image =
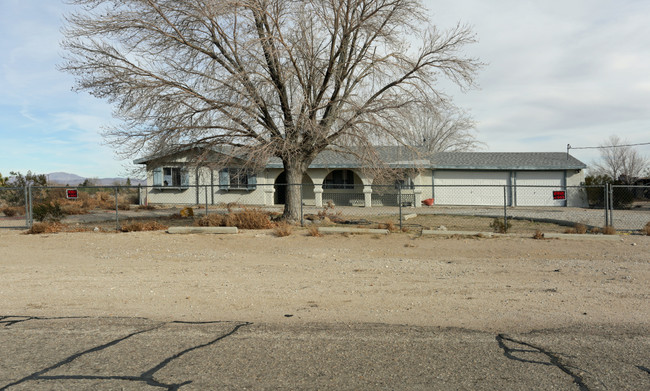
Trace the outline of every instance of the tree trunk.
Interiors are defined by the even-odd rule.
[[[302,162],[285,160],[283,162],[285,170],[287,183],[286,198],[283,215],[284,220],[295,222],[300,221],[301,217],[302,189],[302,179],[305,172],[305,166]]]

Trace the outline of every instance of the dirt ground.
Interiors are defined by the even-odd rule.
[[[333,235],[312,238],[302,229],[285,238],[275,237],[271,231],[249,231],[234,235],[172,235],[162,232],[116,233],[93,232],[25,235],[15,230],[0,230],[0,315],[63,316],[114,316],[195,321],[234,320],[271,323],[321,322],[330,323],[377,323],[451,327],[488,331],[524,332],[535,329],[567,327],[577,325],[650,326],[650,237],[623,235],[617,240],[536,240],[529,238],[416,237],[412,234],[392,234],[387,236]]]

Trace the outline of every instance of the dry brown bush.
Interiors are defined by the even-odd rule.
[[[65,225],[57,222],[37,222],[32,225],[32,227],[25,233],[30,234],[56,233],[63,231],[66,227]]]
[[[153,205],[148,204],[146,205],[138,205],[136,209],[137,210],[154,210],[157,208]]]
[[[10,217],[24,215],[25,211],[25,207],[12,207],[8,206],[1,209],[2,212],[6,217]]]
[[[575,233],[580,234],[586,234],[587,232],[587,228],[584,224],[578,223],[577,223],[574,225]]]
[[[194,220],[194,226],[209,227],[214,227],[225,226],[225,220],[226,216],[218,214],[212,214],[207,216],[202,216],[201,218]]]
[[[650,222],[648,222],[642,230],[642,231],[645,235],[650,236]]]
[[[286,222],[278,222],[274,228],[274,232],[276,236],[280,237],[284,237],[289,236],[292,234],[293,230],[293,226]]]
[[[308,235],[310,236],[317,237],[321,237],[323,236],[320,232],[317,226],[311,225],[307,228]]]
[[[183,217],[193,217],[194,215],[193,209],[190,207],[184,207],[180,212],[180,216]]]
[[[544,233],[539,230],[536,230],[535,234],[533,235],[533,239],[535,239],[539,240],[544,239]]]
[[[602,229],[602,233],[605,235],[615,235],[617,232],[615,228],[611,226],[607,226]]]
[[[215,227],[220,226],[237,227],[241,229],[268,229],[273,228],[273,224],[268,213],[255,208],[251,208],[236,212],[231,212],[226,215],[214,214],[202,217],[194,222],[195,226]]]
[[[390,221],[386,221],[385,223],[379,223],[378,225],[378,229],[386,229],[390,232],[395,232],[399,231],[399,229],[394,223]]]
[[[121,230],[123,232],[129,232],[150,231],[165,230],[169,228],[169,227],[156,221],[150,221],[136,222],[130,221],[122,225]]]
[[[270,219],[269,214],[256,208],[243,209],[242,211],[230,213],[226,216],[226,226],[234,226],[243,229],[268,229],[274,227]]]

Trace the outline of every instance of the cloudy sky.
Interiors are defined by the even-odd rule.
[[[479,42],[467,48],[467,53],[487,64],[478,77],[479,88],[464,93],[446,84],[447,92],[455,97],[456,103],[469,111],[477,122],[478,138],[487,144],[487,151],[519,152],[534,151],[566,151],[567,144],[577,147],[597,146],[612,134],[617,134],[630,143],[650,143],[650,0],[425,0],[435,25],[448,28],[459,22],[473,26]],[[112,123],[111,106],[84,93],[72,93],[73,77],[55,70],[61,61],[60,50],[62,15],[67,9],[62,0],[0,0],[0,172],[6,176],[10,170],[44,173],[63,171],[91,177],[111,177],[124,174],[129,166],[129,160],[118,160],[109,146],[103,145],[101,128]],[[575,150],[571,154],[588,164],[598,158],[598,150]],[[650,145],[638,148],[645,157],[650,157]]]

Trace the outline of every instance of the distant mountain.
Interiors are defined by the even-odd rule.
[[[46,174],[49,184],[54,184],[76,186],[82,184],[87,178],[93,185],[100,186],[108,186],[118,184],[123,185],[127,183],[127,178],[116,177],[114,178],[88,178],[74,174],[62,172],[54,172],[52,173]],[[146,180],[135,179],[131,178],[131,185],[137,186],[139,184],[145,184]]]

